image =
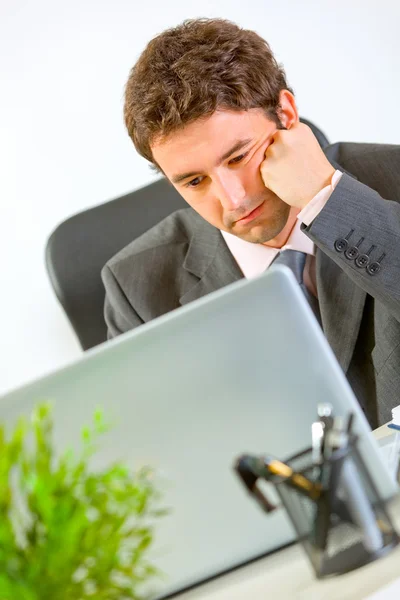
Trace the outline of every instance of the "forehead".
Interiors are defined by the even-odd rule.
[[[248,111],[217,111],[207,118],[200,119],[171,134],[165,138],[155,140],[151,147],[154,159],[168,177],[174,172],[182,172],[194,169],[202,170],[212,166],[216,158],[222,154],[241,139],[257,139],[265,134],[266,130],[274,126],[261,109],[252,109]]]

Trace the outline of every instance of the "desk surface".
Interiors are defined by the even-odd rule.
[[[283,600],[362,600],[400,577],[400,545],[387,556],[345,575],[321,581],[316,579],[304,551],[299,545],[295,545],[246,566],[186,593],[176,596],[177,600],[266,600],[267,598]],[[400,497],[392,502],[390,510],[398,531],[400,531]],[[391,432],[384,426],[374,432],[375,438],[380,439]]]

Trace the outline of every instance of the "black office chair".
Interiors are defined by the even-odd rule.
[[[45,255],[48,274],[55,293],[65,312],[84,351],[107,340],[103,312],[105,291],[100,276],[100,272],[105,263],[122,248],[173,212],[188,206],[169,182],[163,178],[136,191],[81,212],[67,219],[56,228],[48,239]],[[300,120],[310,126],[322,147],[328,146],[329,142],[320,129],[306,119]]]

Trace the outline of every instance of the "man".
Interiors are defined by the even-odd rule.
[[[322,151],[310,128],[300,122],[295,98],[267,43],[254,32],[243,30],[228,21],[202,19],[187,22],[156,37],[149,44],[130,73],[125,96],[125,124],[138,152],[165,174],[191,208],[176,212],[120,252],[103,268],[102,275],[106,290],[105,313],[109,338],[126,331],[241,278],[256,276],[274,261],[303,258],[299,283],[317,312],[325,334],[373,428],[391,419],[391,408],[400,403],[400,146],[338,143]]]

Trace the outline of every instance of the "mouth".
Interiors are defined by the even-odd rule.
[[[262,213],[262,209],[264,204],[264,201],[262,204],[249,213],[244,217],[236,221],[235,224],[245,224],[249,222],[250,222],[256,218]]]

